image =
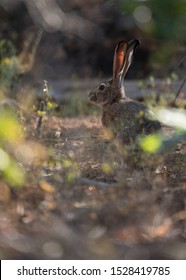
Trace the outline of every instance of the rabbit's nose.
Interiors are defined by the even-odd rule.
[[[90,92],[89,95],[89,97],[90,101],[94,101],[95,102],[97,100],[96,95],[94,92]]]
[[[89,93],[89,97],[90,99],[93,94],[93,92],[91,92]]]

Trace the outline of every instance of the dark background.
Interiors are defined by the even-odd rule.
[[[44,31],[42,38],[37,51],[35,63],[30,75],[38,80],[49,79],[76,78],[88,78],[100,76],[107,76],[111,75],[113,54],[116,43],[121,39],[129,40],[135,37],[141,40],[141,45],[138,49],[135,55],[135,60],[126,78],[148,78],[151,74],[157,78],[165,78],[173,72],[181,78],[185,75],[185,62],[179,64],[185,54],[186,14],[186,1],[182,0],[150,0],[144,1],[122,0],[111,1],[97,0],[37,0],[8,0],[10,1],[0,0],[0,40],[5,39],[10,40],[15,48],[17,55],[21,52],[28,28],[33,25],[40,26]]]

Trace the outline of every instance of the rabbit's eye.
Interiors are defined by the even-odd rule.
[[[102,91],[105,89],[105,85],[104,84],[100,84],[98,89]]]

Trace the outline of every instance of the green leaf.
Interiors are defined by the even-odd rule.
[[[140,141],[140,146],[143,150],[144,152],[149,153],[154,153],[160,148],[162,143],[162,139],[161,139],[160,135],[156,134],[151,134],[153,135],[148,135],[141,138]]]

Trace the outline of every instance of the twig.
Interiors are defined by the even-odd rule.
[[[175,104],[177,99],[186,81],[186,75],[178,90],[174,100],[173,103],[174,106]]]
[[[168,187],[167,189],[163,189],[163,191],[161,192],[166,193],[170,193],[181,192],[186,191],[186,186],[179,186],[181,187],[176,187],[172,188]]]
[[[102,181],[98,181],[90,179],[84,178],[78,178],[78,182],[85,185],[92,185],[98,187],[102,187],[106,188],[111,187],[115,187],[119,185],[115,182],[111,183],[107,183]]]
[[[185,54],[184,56],[179,62],[176,66],[176,67],[180,67],[184,60],[185,60],[186,56]]]
[[[87,139],[87,140],[91,138],[87,136],[80,136],[78,137],[67,137],[64,142],[69,141],[74,141],[83,140]]]

